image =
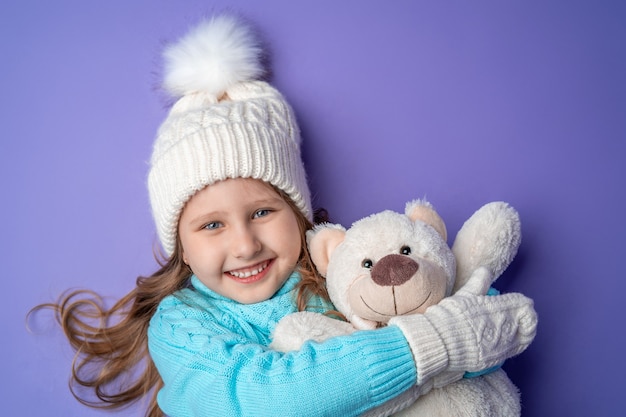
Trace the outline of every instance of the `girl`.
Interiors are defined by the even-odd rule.
[[[313,268],[306,246],[305,232],[312,227],[312,207],[301,157],[299,132],[291,109],[279,92],[259,78],[263,75],[260,46],[249,28],[231,17],[222,16],[203,23],[165,51],[165,88],[178,98],[158,132],[152,156],[148,182],[153,215],[167,260],[153,276],[138,278],[136,288],[109,309],[85,292],[75,292],[52,306],[77,354],[73,369],[73,386],[92,388],[100,401],[78,398],[89,405],[107,408],[121,407],[152,392],[148,416],[259,416],[360,415],[443,372],[478,371],[495,365],[525,349],[534,337],[537,319],[530,300],[518,293],[483,298],[462,292],[429,309],[425,314],[398,318],[392,326],[330,339],[323,343],[307,343],[298,351],[282,353],[268,349],[275,324],[285,315],[300,310],[331,311],[323,280]],[[494,328],[505,319],[513,324],[514,332],[483,339],[481,330]]]

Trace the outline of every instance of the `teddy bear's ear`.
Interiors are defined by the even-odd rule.
[[[419,220],[433,227],[446,242],[447,240],[447,232],[445,224],[443,220],[434,209],[432,205],[427,200],[414,200],[406,203],[405,214],[413,221]]]
[[[315,226],[315,228],[307,232],[307,242],[311,258],[321,276],[326,276],[327,270],[331,255],[335,249],[345,239],[346,230],[340,225],[327,223]]]

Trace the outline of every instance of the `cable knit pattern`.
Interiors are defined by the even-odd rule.
[[[252,178],[264,181],[285,192],[307,218],[312,219],[310,194],[300,153],[300,133],[292,109],[278,90],[260,79],[264,73],[261,47],[254,31],[246,24],[233,16],[221,15],[200,23],[180,39],[164,50],[164,87],[177,100],[160,127],[154,144],[148,181],[151,205],[159,239],[167,255],[172,255],[175,246],[177,222],[184,205],[196,192],[213,183],[230,178]]]
[[[467,296],[459,294],[446,298],[436,305],[431,307],[422,315],[394,317],[388,324],[400,326],[410,344],[420,373],[418,383],[426,380],[443,370],[452,371],[478,371],[498,365],[505,358],[515,356],[527,348],[536,335],[537,317],[532,300],[518,293],[511,293],[495,297],[487,296]]]
[[[165,383],[158,395],[159,406],[169,415],[176,417],[233,416],[357,416],[395,397],[416,383],[416,371],[411,351],[401,331],[394,326],[332,339],[324,343],[307,342],[299,351],[284,354],[268,349],[270,335],[279,319],[295,310],[293,304],[294,288],[299,278],[295,273],[272,299],[260,303],[247,305],[236,303],[209,290],[196,277],[192,278],[193,289],[185,289],[163,300],[151,322],[149,332],[150,353]],[[329,307],[319,300],[317,310]]]
[[[181,210],[192,195],[206,186],[228,178],[256,178],[271,184],[286,192],[307,217],[311,219],[312,213],[309,191],[300,153],[300,135],[292,110],[280,93],[268,84],[261,81],[252,81],[235,85],[226,92],[228,99],[213,104],[210,96],[200,93],[182,97],[174,106],[159,131],[154,145],[148,181],[151,203],[159,237],[167,254],[172,254],[175,244],[177,224]]]

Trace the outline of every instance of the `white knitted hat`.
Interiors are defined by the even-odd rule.
[[[213,183],[229,178],[252,178],[261,180],[273,185],[287,194],[307,218],[312,218],[310,194],[300,153],[300,133],[292,110],[281,94],[266,82],[257,79],[264,73],[261,64],[261,49],[250,28],[231,16],[220,16],[199,24],[179,41],[165,50],[165,70],[164,87],[178,99],[159,129],[154,145],[148,182],[152,210],[161,244],[168,256],[174,251],[180,214],[185,204],[196,192]]]

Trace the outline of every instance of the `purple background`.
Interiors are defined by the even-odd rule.
[[[613,416],[626,407],[626,347],[624,295],[626,140],[626,3],[619,1],[314,1],[163,1],[108,2],[19,0],[0,4],[0,116],[1,262],[3,274],[2,329],[2,416],[91,416],[110,415],[78,405],[66,387],[73,354],[47,314],[38,315],[28,333],[24,315],[35,304],[52,300],[67,288],[90,288],[116,299],[131,290],[136,276],[155,271],[152,250],[156,241],[144,182],[154,133],[166,113],[166,100],[158,90],[160,53],[163,43],[176,37],[201,16],[229,6],[255,21],[272,47],[273,83],[287,96],[297,113],[305,141],[304,151],[315,202],[329,210],[334,220],[345,224],[382,209],[402,210],[407,200],[427,196],[446,220],[452,238],[465,219],[482,204],[494,200],[506,200],[520,210],[524,239],[518,257],[496,286],[503,291],[521,291],[534,299],[540,316],[539,333],[532,347],[504,367],[523,393],[524,416]],[[135,416],[140,412],[132,408],[116,415]]]

